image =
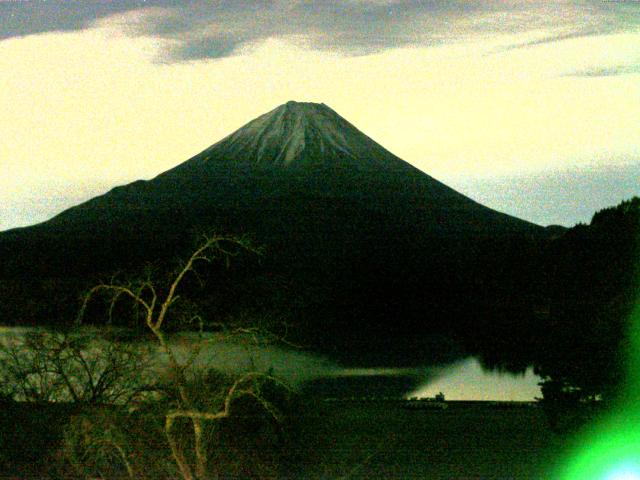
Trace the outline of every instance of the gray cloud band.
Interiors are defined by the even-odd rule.
[[[151,36],[172,40],[160,60],[170,62],[221,58],[233,55],[239,48],[270,38],[285,38],[309,48],[334,50],[351,55],[361,55],[409,45],[432,45],[464,39],[475,34],[492,32],[515,33],[544,29],[563,29],[564,33],[540,41],[514,45],[507,48],[522,48],[584,35],[595,35],[620,31],[637,31],[640,26],[640,3],[634,0],[611,2],[604,8],[601,1],[585,0],[580,3],[564,0],[531,2],[526,0],[496,1],[440,0],[328,0],[313,2],[286,0],[221,0],[217,1],[129,0],[71,2],[60,0],[46,1],[0,2],[0,39],[58,31],[73,31],[89,28],[97,21],[119,14],[138,10],[140,20],[124,27],[129,34]]]
[[[619,65],[608,67],[596,67],[577,71],[566,74],[565,76],[584,77],[601,77],[625,75],[637,74],[640,73],[640,63],[635,64],[625,65]]]

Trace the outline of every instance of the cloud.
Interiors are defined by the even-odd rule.
[[[0,2],[0,39],[4,39],[57,31],[73,31],[85,29],[91,26],[94,21],[120,12],[139,8],[144,2],[124,2],[120,1],[106,2],[70,2],[62,0],[52,0],[47,2],[43,1],[14,1]]]
[[[601,35],[602,33],[597,30],[591,29],[582,29],[552,34],[550,35],[545,35],[540,38],[524,42],[510,44],[497,49],[496,52],[504,51],[534,47],[558,42],[592,36]]]
[[[517,33],[535,30],[562,31],[528,43],[514,44],[509,48],[519,48],[581,36],[635,30],[640,24],[640,3],[633,1],[605,2],[590,0],[578,3],[567,0],[544,1],[518,0],[487,0],[482,2],[466,0],[328,0],[321,2],[310,2],[299,0],[220,0],[216,2],[165,0],[116,0],[108,2],[68,2],[61,0],[44,2],[0,2],[0,39],[56,31],[71,31],[89,28],[99,21],[110,22],[116,17],[130,34],[149,36],[167,40],[162,62],[174,62],[229,57],[241,49],[271,38],[283,38],[305,47],[322,50],[332,50],[351,55],[362,55],[410,45],[431,45],[465,39],[473,35],[491,33]],[[125,15],[132,12],[138,13],[135,22]]]
[[[640,64],[628,64],[626,65],[618,65],[606,67],[596,67],[579,70],[565,75],[565,76],[580,77],[592,78],[625,75],[636,74],[640,73]]]

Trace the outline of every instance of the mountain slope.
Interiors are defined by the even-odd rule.
[[[422,335],[459,333],[522,309],[534,294],[529,277],[536,263],[525,254],[546,236],[543,228],[479,205],[391,154],[325,105],[289,102],[262,116],[187,161],[149,181],[133,182],[68,210],[42,224],[0,234],[0,276],[11,283],[15,300],[0,305],[2,317],[41,323],[43,314],[63,321],[76,306],[64,306],[43,288],[65,281],[73,283],[69,290],[85,288],[91,280],[116,270],[141,268],[147,262],[162,262],[185,253],[198,233],[210,231],[250,235],[268,250],[260,267],[251,267],[233,281],[240,290],[217,284],[221,290],[232,290],[234,300],[216,310],[230,316],[241,310],[272,309],[279,315],[294,318],[300,340],[335,356],[352,356],[358,350],[361,362],[382,362],[385,355],[404,358],[404,363],[416,363],[429,343]],[[288,301],[272,304],[280,294],[264,278],[288,278]],[[35,294],[50,298],[42,308],[27,300]],[[34,308],[26,315],[25,302]]]
[[[209,202],[221,207],[230,205],[264,207],[264,202],[277,202],[287,197],[332,199],[342,204],[347,201],[364,204],[370,209],[402,217],[419,211],[436,222],[429,225],[429,233],[465,230],[497,234],[507,231],[539,231],[538,226],[494,211],[480,205],[406,163],[369,138],[324,104],[289,102],[256,119],[187,161],[147,182],[139,181],[113,190],[107,194],[65,212],[46,223],[49,227],[75,224],[87,220],[85,213],[93,211],[101,216],[100,223],[109,218],[114,209],[122,209],[124,214],[141,209],[144,216],[151,209],[207,206]],[[262,200],[253,206],[257,197]],[[411,203],[409,212],[406,203]]]
[[[312,167],[323,166],[357,168],[400,168],[406,164],[365,135],[325,104],[301,103],[290,101],[248,123],[243,127],[207,149],[189,161],[201,163],[210,162],[243,163],[288,167]]]

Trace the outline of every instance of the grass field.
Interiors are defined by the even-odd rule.
[[[494,408],[481,404],[451,404],[447,410],[410,410],[402,407],[399,402],[322,402],[305,419],[298,453],[291,452],[295,459],[286,478],[330,479],[344,478],[357,479],[549,479],[567,440],[549,430],[543,411],[539,408]]]
[[[417,410],[405,408],[399,401],[350,401],[330,402],[309,400],[303,403],[298,412],[294,412],[286,436],[288,440],[275,468],[267,470],[248,466],[239,470],[246,473],[231,478],[342,479],[553,479],[553,470],[568,442],[567,437],[554,433],[549,427],[543,411],[538,407],[498,408],[481,403],[450,402],[446,410]],[[48,478],[47,465],[56,454],[48,448],[55,446],[70,413],[63,408],[25,409],[24,405],[2,417],[3,469],[0,478]],[[261,454],[248,452],[247,458],[259,458]]]

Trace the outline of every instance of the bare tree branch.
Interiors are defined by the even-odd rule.
[[[188,388],[187,370],[191,370],[207,341],[204,337],[204,319],[199,315],[186,315],[182,301],[183,314],[190,324],[197,324],[198,338],[185,359],[180,360],[166,336],[164,329],[170,313],[180,298],[179,291],[184,280],[189,273],[193,273],[197,281],[203,283],[196,269],[198,264],[222,260],[228,264],[229,260],[244,251],[260,254],[261,250],[252,246],[246,239],[220,235],[205,236],[201,244],[170,278],[165,289],[152,281],[150,271],[143,280],[121,284],[112,279],[111,283],[100,283],[88,291],[84,298],[77,322],[82,322],[88,304],[95,295],[104,292],[111,295],[109,305],[109,319],[113,314],[115,306],[121,296],[129,297],[134,304],[142,308],[146,325],[154,336],[166,357],[173,376],[173,386],[177,394],[177,408],[168,411],[165,416],[165,432],[172,456],[177,465],[183,480],[201,480],[207,477],[207,446],[203,438],[205,422],[217,421],[230,416],[233,402],[242,397],[252,397],[275,421],[280,421],[280,414],[261,392],[261,382],[268,381],[280,385],[284,385],[272,376],[258,372],[250,372],[235,380],[227,390],[222,399],[222,406],[217,410],[202,409]],[[224,335],[244,335],[249,337],[254,344],[270,342],[280,338],[258,328],[245,326],[233,329],[230,334],[226,325],[213,324],[220,327]],[[180,418],[190,421],[193,434],[193,451],[190,458],[196,463],[192,466],[189,459],[174,434],[176,423]],[[92,384],[94,396],[100,395],[108,386],[110,372],[102,372]],[[91,370],[91,365],[80,357],[78,360],[85,371]]]

